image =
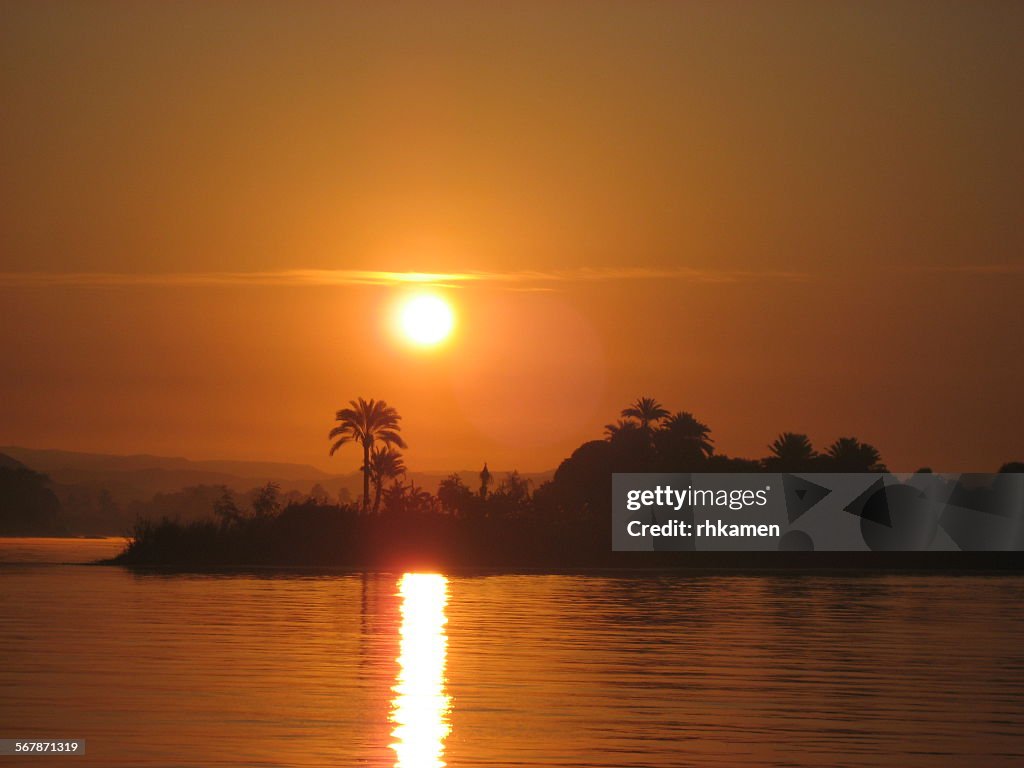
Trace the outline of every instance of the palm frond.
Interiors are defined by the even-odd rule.
[[[332,453],[346,442],[355,442],[371,450],[377,442],[404,448],[407,444],[399,434],[401,417],[395,409],[382,400],[359,398],[349,401],[349,407],[337,410],[335,417],[337,423],[328,435],[330,439],[338,437],[344,438],[332,447]]]
[[[651,422],[658,422],[669,415],[669,411],[660,404],[656,399],[648,397],[639,397],[626,408],[621,411],[621,416],[625,418],[633,418],[639,420],[642,426],[646,427]]]
[[[383,430],[376,434],[377,439],[387,444],[395,445],[400,448],[408,448],[404,440],[396,431],[390,430]]]

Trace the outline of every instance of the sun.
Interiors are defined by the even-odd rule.
[[[420,346],[435,346],[449,337],[454,327],[455,319],[453,310],[448,302],[434,294],[419,294],[409,298],[402,303],[399,312],[399,328],[401,333],[408,341]]]

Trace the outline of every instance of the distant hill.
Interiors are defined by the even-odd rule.
[[[47,474],[55,484],[70,486],[103,486],[117,502],[147,500],[157,493],[164,493],[200,485],[224,485],[233,490],[244,491],[271,481],[276,482],[286,491],[292,490],[307,492],[318,482],[334,494],[343,486],[355,486],[356,472],[345,475],[332,475],[309,465],[272,462],[217,460],[192,460],[180,457],[166,457],[142,454],[134,455],[110,455],[47,449],[43,450],[11,446],[0,448],[0,452],[39,472]]]
[[[25,465],[6,454],[0,453],[0,469],[8,469],[15,470],[25,468]]]
[[[53,491],[61,503],[67,524],[74,533],[124,533],[134,517],[131,505],[151,501],[156,494],[168,494],[202,486],[223,486],[242,495],[269,482],[276,482],[284,493],[308,494],[318,484],[334,498],[355,498],[362,492],[362,475],[357,471],[332,474],[309,465],[278,462],[220,460],[199,460],[143,454],[117,455],[10,446],[0,448],[0,467],[25,467],[48,476]],[[406,480],[434,494],[441,480],[454,472],[410,472]],[[475,489],[479,486],[478,470],[455,471],[469,487]],[[552,477],[553,472],[521,473],[536,486]],[[492,470],[494,488],[505,475],[504,471]]]
[[[166,457],[146,454],[118,455],[6,446],[0,448],[0,461],[12,461],[48,475],[54,483],[66,485],[101,484],[119,501],[146,500],[156,493],[169,492],[196,485],[225,485],[233,490],[244,491],[271,481],[276,482],[286,491],[307,492],[317,483],[335,495],[343,488],[354,494],[362,492],[362,475],[357,471],[332,474],[307,464],[230,460],[193,460],[181,457]],[[468,486],[477,487],[479,470],[409,472],[408,480],[433,493],[442,479],[454,473],[459,475]],[[552,477],[553,471],[521,474],[536,485]],[[507,472],[493,469],[495,486]]]
[[[34,471],[8,455],[0,454],[0,535],[28,536],[61,534],[66,531],[60,516],[60,503],[45,475]]]
[[[9,446],[0,448],[0,452],[38,471],[56,472],[104,473],[161,470],[165,472],[180,472],[241,477],[266,477],[297,482],[316,482],[333,476],[310,465],[273,462],[220,460],[193,460],[181,457],[168,457],[145,454],[125,455],[100,454],[50,449],[34,449]]]

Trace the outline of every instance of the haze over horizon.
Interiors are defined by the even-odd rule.
[[[1024,7],[1014,2],[756,5],[647,3],[395,4],[377,6],[318,3],[229,5],[5,2],[0,8],[0,146],[5,204],[0,207],[0,443],[111,453],[300,462],[343,474],[359,467],[355,448],[326,458],[333,413],[356,396],[384,398],[402,414],[410,470],[491,467],[551,470],[637,396],[650,395],[709,424],[719,451],[756,459],[782,430],[807,432],[819,448],[846,434],[873,443],[892,470],[989,471],[1022,457],[1024,366],[1021,344],[1024,54],[1018,39]],[[393,332],[395,303],[425,286],[451,304],[457,321],[451,338],[433,349],[412,348]]]

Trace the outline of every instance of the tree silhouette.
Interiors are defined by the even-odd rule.
[[[783,432],[770,444],[770,455],[758,460],[731,457],[714,451],[710,428],[687,411],[668,415],[654,399],[642,398],[623,411],[623,418],[607,427],[608,438],[585,442],[558,466],[552,479],[533,490],[529,481],[514,471],[500,480],[485,464],[479,475],[479,491],[456,473],[446,477],[433,495],[403,478],[397,413],[383,402],[358,400],[338,413],[331,453],[346,442],[359,442],[365,449],[363,515],[341,489],[337,504],[330,504],[326,490],[316,485],[307,499],[295,490],[282,495],[272,482],[247,494],[252,513],[242,513],[236,496],[223,486],[201,486],[170,494],[157,494],[148,508],[160,516],[139,517],[132,539],[116,562],[128,564],[303,564],[392,566],[399,561],[475,566],[606,567],[633,563],[608,549],[607,523],[612,511],[612,479],[615,472],[727,472],[790,471],[885,472],[878,449],[851,437],[840,437],[820,455],[805,434]],[[951,507],[993,518],[992,511],[1018,508],[1024,479],[1024,463],[1012,461],[987,485],[932,474],[924,467],[901,490],[913,495],[912,506],[904,508],[900,495],[890,513],[918,515],[917,499],[939,492]],[[30,499],[21,488],[23,482],[43,483],[46,479],[17,464],[8,468],[0,455],[0,531]],[[212,505],[217,518],[180,519],[177,499],[198,496],[207,514]],[[901,541],[918,541],[918,525],[894,524]],[[978,531],[967,527],[949,533],[964,550]],[[674,549],[655,564],[679,565]],[[703,562],[716,566],[741,560],[717,557]],[[369,481],[374,484],[373,515],[369,515]],[[60,512],[58,498],[49,491],[55,517]],[[1006,542],[1020,550],[1021,536]],[[877,539],[864,538],[869,547],[877,549]]]
[[[379,512],[383,485],[385,480],[398,478],[406,472],[403,458],[401,453],[389,447],[383,448],[378,447],[373,450],[370,460],[370,475],[374,490],[373,513]]]
[[[501,482],[492,497],[497,496],[503,497],[516,504],[521,503],[529,498],[531,481],[521,476],[518,471],[514,471],[507,473],[505,478]]]
[[[315,483],[309,493],[307,498],[314,503],[321,505],[329,504],[331,501],[330,493],[319,483]]]
[[[566,459],[561,462],[554,475],[553,482],[557,497],[564,503],[565,507],[588,515],[601,513],[607,511],[610,515],[611,477],[613,469],[614,449],[611,442],[606,440],[593,440],[585,443],[579,447]]]
[[[387,405],[385,401],[365,400],[361,397],[350,402],[351,407],[338,410],[335,419],[340,423],[329,432],[329,439],[337,439],[329,450],[332,457],[338,448],[349,442],[359,443],[363,449],[363,491],[362,508],[365,513],[369,511],[369,496],[371,473],[371,453],[377,441],[405,449],[406,444],[399,434],[401,417],[394,408]]]
[[[644,397],[638,398],[626,408],[621,411],[621,417],[629,419],[636,419],[639,423],[641,429],[645,431],[649,430],[652,423],[657,423],[670,414],[655,398]]]
[[[629,432],[639,432],[641,428],[636,421],[624,419],[620,419],[615,422],[605,425],[605,432],[607,439],[611,440],[621,434]]]
[[[801,433],[783,432],[768,446],[772,454],[764,460],[765,467],[775,471],[798,472],[805,472],[811,470],[819,456],[807,435]]]
[[[468,510],[473,498],[473,493],[457,473],[453,473],[440,482],[437,493],[438,500],[444,510],[454,514],[465,514]]]
[[[61,513],[61,503],[51,488],[48,476],[36,472],[13,460],[0,454],[0,533],[13,536],[54,534],[62,532]]]
[[[223,491],[221,495],[214,503],[214,512],[224,526],[232,525],[242,518],[242,513],[236,502],[232,493],[226,486],[223,486]]]
[[[881,462],[881,457],[879,451],[869,444],[860,442],[855,437],[840,437],[826,449],[826,457],[831,470],[841,472],[883,472],[887,469]]]
[[[643,428],[636,422],[626,422],[629,426],[614,431],[607,440],[611,448],[610,454],[613,471],[618,472],[651,472],[657,470],[658,458],[654,442],[654,432],[649,428]]]
[[[383,500],[386,513],[394,515],[400,515],[436,512],[438,505],[434,496],[422,488],[417,486],[412,482],[407,486],[396,480],[383,493]]]
[[[256,490],[252,502],[252,508],[253,514],[256,519],[265,519],[273,516],[280,512],[281,506],[279,498],[280,486],[274,482],[268,482],[263,486]]]
[[[654,441],[662,467],[667,471],[677,471],[701,465],[714,451],[709,427],[695,418],[691,413],[680,411],[663,420],[660,426],[654,433]]]
[[[614,470],[618,472],[641,472],[654,471],[656,467],[656,456],[653,426],[670,414],[655,398],[639,397],[619,413],[621,417],[616,423],[606,425],[605,430],[608,440],[612,447],[611,457]]]

